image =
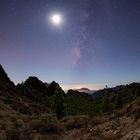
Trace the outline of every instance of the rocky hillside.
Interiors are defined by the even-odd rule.
[[[44,83],[36,77],[31,76],[24,82],[16,86],[10,79],[0,64],[0,140],[139,140],[140,138],[140,83],[133,83],[129,85],[108,89],[104,89],[94,93],[94,97],[90,95],[84,93],[80,94],[79,92],[70,90],[66,96],[63,91],[59,85],[54,80],[51,84]]]
[[[85,140],[139,140],[140,138],[140,99],[138,99],[127,105],[122,108],[124,109],[113,111],[115,112],[105,114],[97,117],[90,118],[90,119],[85,117],[85,116],[70,117],[65,120],[64,118],[63,120],[68,130],[69,130],[66,134],[63,139],[74,140],[80,140],[78,139]]]

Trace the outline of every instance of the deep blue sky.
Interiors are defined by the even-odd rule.
[[[105,88],[105,85],[112,86],[129,83],[135,81],[140,81],[140,0],[0,0],[0,62],[7,72],[9,76],[15,83],[24,81],[31,75],[35,75],[40,79],[47,82],[54,80],[59,83],[64,89],[86,87],[93,89]],[[51,24],[48,17],[53,13],[60,13],[63,17],[63,23],[61,26],[57,27]]]

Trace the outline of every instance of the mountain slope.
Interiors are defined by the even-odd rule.
[[[55,82],[48,84],[44,83],[37,78],[33,77],[28,78],[25,82],[16,86],[14,84],[10,79],[2,67],[0,65],[0,139],[3,140],[79,140],[77,139],[86,140],[136,140],[140,139],[140,83],[133,83],[129,85],[106,89],[100,90],[94,93],[94,96],[84,93],[80,93],[77,91],[70,90],[65,96],[60,86]],[[61,118],[56,117],[60,112]],[[33,95],[32,99],[29,95]]]

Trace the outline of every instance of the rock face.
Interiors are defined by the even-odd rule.
[[[28,87],[30,87],[34,89],[39,91],[46,92],[47,88],[45,84],[40,80],[36,77],[32,76],[33,77],[29,77],[25,82],[24,85]]]
[[[0,66],[0,89],[6,89],[4,90],[9,89],[15,88],[15,85],[14,84],[10,79],[6,73],[1,65]]]
[[[64,92],[60,86],[59,85],[59,84],[54,81],[48,86],[48,87],[47,91],[49,96],[53,95],[58,92],[65,94],[64,93]]]
[[[0,66],[0,81],[3,82],[7,82],[11,84],[12,83],[13,84],[8,76],[1,65]]]
[[[7,78],[7,75],[4,70],[1,64],[0,66],[0,79],[4,79]]]
[[[33,88],[32,89],[37,91],[41,93],[43,94],[41,95],[46,95],[51,96],[55,94],[57,92],[63,92],[64,94],[64,92],[60,86],[59,85],[59,84],[54,81],[49,84],[44,83],[36,77],[32,76],[33,77],[29,77],[25,82],[24,85],[29,88]]]

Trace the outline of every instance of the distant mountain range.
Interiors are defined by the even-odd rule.
[[[92,94],[96,91],[95,90],[91,90],[87,88],[81,88],[79,89],[73,89],[75,90],[83,93],[84,92],[85,93]]]

